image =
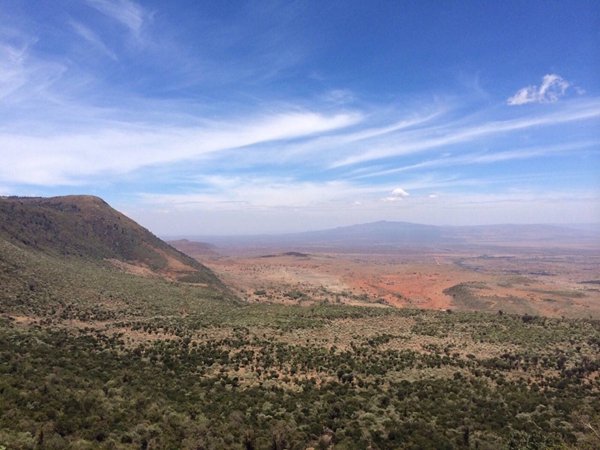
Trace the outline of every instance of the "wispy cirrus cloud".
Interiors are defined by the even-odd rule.
[[[182,209],[215,209],[222,210],[243,208],[247,209],[298,208],[322,206],[334,202],[340,204],[350,203],[350,199],[381,192],[381,187],[363,186],[348,182],[331,180],[323,182],[307,181],[299,181],[289,178],[278,177],[272,178],[212,176],[203,178],[204,192],[196,192],[176,194],[163,194],[141,193],[139,197],[141,201],[151,204],[166,205]]]
[[[546,75],[539,86],[526,86],[514,94],[485,92],[486,85],[503,86],[508,80],[482,79],[456,92],[447,79],[441,86],[424,89],[420,75],[413,80],[409,90],[392,76],[370,78],[378,70],[363,60],[364,71],[352,75],[348,65],[342,72],[319,38],[306,33],[310,8],[302,3],[252,3],[225,11],[199,3],[182,22],[189,9],[160,7],[156,15],[141,0],[85,0],[65,13],[49,9],[22,26],[13,26],[4,16],[0,17],[0,182],[0,192],[44,193],[82,190],[144,200],[144,204],[201,211],[317,211],[324,215],[354,210],[358,219],[396,217],[410,210],[418,221],[419,208],[435,213],[435,207],[459,210],[481,193],[481,203],[509,204],[521,198],[554,198],[566,205],[571,197],[558,194],[574,184],[581,191],[597,184],[600,105],[596,87],[585,78],[588,95],[557,74]],[[546,196],[544,191],[512,192],[512,187],[549,184],[554,196]],[[522,177],[509,183],[512,172]]]
[[[304,143],[298,143],[288,146],[288,151],[292,154],[311,153],[323,151],[327,151],[332,152],[333,149],[340,148],[344,148],[343,153],[347,153],[352,150],[348,148],[353,144],[364,142],[371,146],[374,140],[387,136],[392,136],[398,132],[425,127],[437,118],[441,116],[447,110],[443,107],[435,107],[431,113],[430,108],[426,107],[424,112],[416,111],[410,112],[406,118],[404,113],[389,112],[383,119],[389,122],[392,118],[392,123],[382,124],[377,122],[364,124],[360,129],[354,129],[342,134],[331,135],[319,137],[310,142]],[[366,118],[373,113],[365,111],[362,115]]]
[[[541,86],[528,86],[521,89],[507,100],[508,105],[520,105],[530,103],[545,103],[554,102],[565,95],[565,91],[572,84],[556,74],[548,74],[543,77]]]
[[[377,177],[411,171],[444,167],[466,166],[476,164],[491,164],[508,161],[528,159],[546,156],[546,157],[555,155],[573,153],[582,150],[592,150],[600,145],[600,141],[584,141],[580,142],[555,145],[546,145],[538,147],[522,148],[490,152],[478,152],[468,153],[457,156],[445,155],[437,158],[425,160],[414,164],[410,164],[385,170],[371,169],[366,168],[355,172],[351,172],[351,177],[356,179]]]
[[[382,217],[388,220],[410,220],[425,223],[459,224],[486,223],[506,223],[508,217],[520,216],[523,220],[536,222],[540,215],[558,223],[564,215],[577,214],[580,220],[593,219],[600,197],[597,191],[540,187],[535,189],[519,187],[522,181],[517,177],[496,180],[488,178],[458,179],[431,176],[417,177],[407,181],[403,188],[395,188],[391,182],[383,185],[363,184],[345,180],[320,182],[310,181],[297,181],[292,178],[274,177],[209,176],[203,180],[204,188],[195,192],[161,193],[140,193],[135,197],[140,208],[166,215],[170,224],[199,213],[221,224],[219,229],[204,221],[199,233],[220,234],[238,230],[231,222],[239,218],[247,224],[264,222],[267,217],[288,223],[292,230],[298,222],[313,229],[326,228],[345,223],[366,222],[372,217]],[[514,187],[501,191],[489,188],[499,182],[507,182]],[[399,189],[408,193],[406,189],[422,191],[416,195],[392,195]],[[263,224],[261,229],[268,230],[270,226]],[[173,235],[174,226],[167,227]]]
[[[88,27],[80,23],[75,21],[71,21],[71,25],[75,32],[102,53],[115,61],[119,60],[118,59],[114,51],[108,48],[106,45],[98,35]]]
[[[566,124],[570,122],[583,121],[600,117],[600,99],[594,99],[588,102],[574,103],[556,112],[519,117],[515,119],[497,120],[488,120],[472,119],[470,124],[465,126],[463,118],[457,121],[449,120],[429,126],[421,127],[398,134],[393,135],[391,139],[378,143],[365,151],[361,151],[349,156],[342,157],[333,163],[332,167],[347,166],[400,155],[406,155],[427,150],[438,149],[458,144],[473,142],[496,135],[504,135],[522,130]]]
[[[0,43],[0,100],[18,89],[26,83],[27,74],[23,64],[23,58],[26,53],[26,45],[19,47],[5,43]]]
[[[87,4],[94,8],[108,17],[118,22],[129,30],[132,34],[138,38],[140,37],[145,20],[149,17],[148,13],[139,4],[129,0],[85,0]]]
[[[4,163],[0,169],[0,178],[8,182],[45,185],[80,184],[90,177],[101,175],[122,174],[155,164],[166,164],[199,158],[212,153],[280,140],[305,137],[348,126],[360,120],[360,115],[352,112],[329,116],[310,112],[281,112],[258,119],[252,118],[238,119],[235,123],[207,122],[203,126],[186,128],[168,127],[157,128],[130,124],[86,133],[76,133],[35,136],[4,133],[0,135],[0,148],[6,149]]]
[[[147,192],[139,193],[137,197],[145,203],[178,209],[195,210],[215,210],[256,209],[269,210],[281,208],[309,208],[338,210],[351,206],[360,206],[365,209],[378,208],[380,202],[394,202],[413,198],[406,189],[424,190],[443,189],[486,184],[482,179],[461,179],[454,177],[430,175],[416,176],[404,180],[404,187],[400,188],[393,182],[378,184],[357,182],[356,180],[341,180],[307,181],[285,176],[219,175],[198,176],[195,180],[195,185],[188,186],[189,193],[155,193]],[[415,203],[428,195],[414,196]]]
[[[31,57],[31,49],[39,41],[36,36],[25,33],[18,29],[10,26],[0,27],[0,101],[9,102],[8,97],[20,91],[26,90],[30,96],[32,91],[38,90],[50,79],[55,78],[58,66],[62,68],[60,64]]]

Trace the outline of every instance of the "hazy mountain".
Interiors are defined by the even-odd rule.
[[[356,225],[320,231],[311,232],[294,235],[294,237],[303,239],[333,243],[376,244],[419,243],[439,242],[443,237],[443,229],[440,227],[403,222],[380,221],[376,222]]]
[[[312,247],[351,247],[361,249],[376,246],[402,247],[486,245],[507,244],[556,245],[563,244],[596,245],[600,243],[600,229],[592,226],[564,226],[537,224],[527,225],[508,224],[473,226],[436,226],[394,221],[379,221],[370,223],[341,227],[326,230],[276,235],[240,236],[217,237],[213,236],[188,237],[192,240],[200,240],[211,243],[221,248],[229,246],[268,246],[305,248]]]

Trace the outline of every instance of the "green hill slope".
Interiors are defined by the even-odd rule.
[[[88,196],[69,196],[50,198],[0,198],[0,313],[28,316],[66,319],[103,320],[119,319],[124,317],[180,314],[202,308],[212,300],[230,298],[228,291],[210,270],[193,259],[173,248],[99,198]]]
[[[71,256],[96,261],[113,259],[146,268],[154,272],[175,277],[185,277],[190,281],[202,283],[219,284],[218,280],[211,271],[195,260],[175,249],[132,220],[112,208],[100,198],[91,196],[65,196],[49,198],[30,198],[16,197],[0,198],[0,238],[18,246],[35,250],[55,256]]]
[[[0,314],[49,319],[95,321],[118,320],[134,317],[148,317],[180,315],[184,312],[192,314],[197,311],[222,307],[230,303],[231,295],[219,284],[193,284],[173,281],[160,276],[148,277],[127,273],[109,263],[82,258],[60,257],[21,246],[0,239]]]

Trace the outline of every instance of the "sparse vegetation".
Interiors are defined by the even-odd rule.
[[[521,317],[472,313],[452,314],[413,310],[372,309],[334,306],[290,307],[275,305],[241,306],[205,303],[206,308],[184,318],[175,315],[130,318],[100,323],[89,319],[77,327],[64,320],[24,325],[4,319],[0,329],[1,387],[4,411],[11,411],[0,419],[0,442],[11,448],[68,448],[86,442],[94,447],[140,448],[145,445],[161,448],[195,448],[200,442],[207,448],[243,448],[251,442],[254,448],[268,448],[274,438],[285,439],[288,448],[316,447],[325,437],[333,448],[397,448],[400,441],[405,448],[463,448],[466,429],[470,445],[485,448],[514,448],[512,443],[543,438],[547,444],[576,448],[594,448],[594,435],[580,422],[583,416],[594,427],[599,416],[600,326],[592,321],[533,318],[524,324]]]
[[[351,306],[314,302],[304,306],[241,302],[208,278],[202,285],[189,273],[176,280],[160,276],[144,277],[126,273],[100,258],[62,254],[15,240],[0,239],[0,449],[155,449],[159,448],[206,449],[370,449],[437,449],[468,448],[491,449],[592,449],[600,447],[600,324],[599,320],[549,318],[530,313],[442,311]],[[469,298],[491,290],[487,285],[471,283],[451,287],[449,294]],[[299,300],[309,296],[303,287],[289,288],[280,295]],[[359,294],[344,292],[337,295],[368,301]],[[266,297],[266,289],[255,289],[254,296]]]

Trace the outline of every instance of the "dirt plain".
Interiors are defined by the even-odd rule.
[[[541,246],[512,245],[508,244],[501,246],[458,248],[407,247],[403,248],[300,248],[228,246],[215,249],[221,256],[208,255],[197,259],[212,270],[240,297],[250,302],[269,302],[306,305],[323,302],[386,307],[406,307],[445,310],[472,310],[540,315],[552,317],[589,317],[600,318],[600,253],[597,248],[583,248],[579,246],[563,246],[548,248]]]

